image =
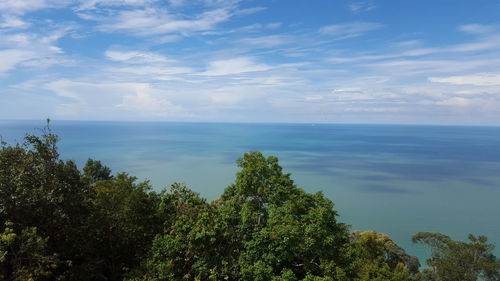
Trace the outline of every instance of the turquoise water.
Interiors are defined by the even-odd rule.
[[[457,239],[465,239],[468,233],[485,234],[500,248],[500,127],[458,127],[379,125],[252,124],[147,123],[52,121],[52,129],[61,138],[59,146],[63,158],[75,160],[81,166],[88,157],[99,159],[116,171],[125,171],[144,179],[149,179],[157,191],[175,182],[182,182],[209,199],[216,199],[231,182],[237,169],[234,161],[246,151],[255,150],[279,157],[281,164],[299,186],[310,192],[321,190],[335,202],[341,221],[351,224],[353,229],[373,229],[390,235],[409,252],[420,257],[422,262],[427,252],[422,247],[411,243],[410,236],[419,231],[443,232]],[[0,135],[10,143],[20,141],[25,133],[39,133],[44,121],[0,121]],[[495,249],[496,256],[500,256],[500,249]]]

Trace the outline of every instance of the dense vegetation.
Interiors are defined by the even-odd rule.
[[[220,198],[212,202],[208,202],[182,184],[173,184],[169,191],[153,192],[148,182],[138,182],[136,178],[125,173],[113,174],[109,168],[90,158],[81,172],[72,161],[60,160],[56,145],[57,137],[47,128],[41,137],[27,135],[25,143],[12,146],[2,143],[0,153],[0,280],[270,280],[392,280],[396,281],[425,280],[500,280],[500,263],[492,253],[493,248],[484,236],[470,236],[470,242],[460,242],[440,233],[418,233],[413,238],[414,242],[428,245],[432,251],[427,268],[420,272],[418,259],[409,255],[388,236],[374,231],[350,231],[347,225],[337,221],[333,203],[320,193],[310,194],[297,187],[288,174],[283,173],[276,157],[264,157],[260,152],[248,152],[236,162],[240,169],[233,184],[227,187]]]

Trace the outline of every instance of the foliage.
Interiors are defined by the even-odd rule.
[[[150,258],[146,264],[146,271],[141,280],[228,280],[229,276],[226,267],[230,264],[231,254],[228,249],[225,239],[228,235],[228,230],[220,216],[218,206],[208,203],[198,195],[181,184],[173,184],[169,193],[165,194],[160,205],[160,209],[170,224],[166,224],[163,233],[154,239]]]
[[[51,133],[49,128],[45,128],[41,138],[31,135],[25,136],[25,144],[13,146],[3,146],[0,150],[0,220],[2,224],[8,221],[13,222],[17,229],[31,233],[30,229],[36,228],[36,233],[45,239],[44,242],[51,253],[57,253],[61,260],[68,261],[57,269],[55,275],[77,276],[91,261],[86,259],[86,254],[90,249],[86,248],[88,239],[87,234],[87,219],[90,211],[87,199],[90,191],[81,179],[79,171],[73,161],[60,161],[56,145],[57,141],[57,136]],[[81,245],[77,249],[76,245]]]
[[[49,252],[47,245],[48,238],[42,238],[37,232],[37,227],[32,227],[26,228],[18,233],[14,230],[14,224],[6,221],[3,233],[0,233],[0,279],[5,280],[21,281],[30,280],[53,280],[54,276],[54,272],[61,263],[57,255]]]
[[[158,212],[159,196],[150,191],[147,182],[135,183],[135,178],[120,173],[116,178],[110,176],[110,169],[104,166],[98,161],[88,161],[82,176],[73,161],[60,161],[56,145],[58,139],[47,126],[41,137],[27,135],[24,143],[13,146],[1,145],[0,150],[0,223],[12,222],[15,228],[10,228],[17,238],[16,249],[22,249],[32,244],[23,244],[25,237],[34,236],[39,237],[38,249],[49,256],[54,255],[61,261],[58,266],[50,269],[51,275],[50,280],[58,279],[73,280],[122,280],[124,274],[128,269],[139,265],[143,256],[148,252],[153,238],[161,227]],[[26,268],[29,272],[33,272],[29,259],[15,260],[14,251],[2,251],[3,265],[22,263],[15,268]],[[15,273],[11,269],[3,272],[5,280],[13,280]],[[43,263],[37,262],[42,268]]]
[[[352,266],[351,246],[346,226],[336,222],[336,213],[333,209],[333,203],[320,193],[309,194],[296,187],[288,174],[284,174],[275,157],[265,158],[260,152],[246,153],[238,162],[241,170],[237,175],[235,184],[228,187],[221,198],[209,204],[182,185],[174,184],[170,192],[163,196],[161,207],[171,224],[165,226],[164,233],[154,240],[152,251],[146,266],[146,272],[141,280],[350,280],[354,273]]]
[[[111,174],[111,170],[109,167],[102,165],[101,161],[95,160],[89,158],[86,163],[83,169],[83,172],[82,179],[89,184],[92,184],[98,181],[109,180],[113,178]]]
[[[351,234],[351,238],[355,246],[358,257],[359,270],[358,271],[358,280],[362,281],[373,280],[408,281],[417,279],[419,276],[412,276],[418,273],[418,269],[420,265],[417,258],[409,255],[391,239],[388,235],[371,231],[355,231]]]
[[[421,243],[431,247],[432,252],[431,257],[427,260],[427,264],[431,267],[425,274],[427,280],[447,281],[460,280],[464,281],[487,280],[487,281],[500,280],[500,263],[492,253],[494,246],[487,243],[487,238],[484,236],[479,236],[469,235],[470,242],[453,241],[449,236],[439,233],[420,232],[414,235],[412,239],[414,243]]]
[[[417,259],[409,255],[386,235],[372,231],[348,233],[348,225],[338,222],[334,204],[321,193],[310,194],[295,185],[289,174],[284,173],[276,157],[265,157],[259,152],[248,152],[236,162],[240,169],[233,184],[227,187],[220,198],[210,203],[182,184],[173,184],[168,192],[154,193],[147,181],[140,182],[134,177],[124,173],[112,174],[111,169],[97,160],[89,159],[81,172],[72,161],[60,160],[57,148],[58,138],[47,127],[41,136],[27,135],[24,143],[11,146],[0,142],[0,224],[4,226],[0,231],[0,279],[9,281],[34,280],[107,280],[111,281],[126,280],[302,280],[311,281],[358,280],[422,281],[475,280],[499,280],[499,262],[491,252],[493,248],[484,236],[469,236],[470,243],[453,241],[447,235],[431,233],[418,233],[413,239],[432,248],[432,256],[427,262],[431,268],[418,272],[419,264]]]
[[[92,186],[95,195],[91,198],[92,212],[93,237],[96,237],[96,250],[94,254],[98,255],[94,259],[99,260],[100,270],[108,280],[122,280],[122,275],[133,267],[138,266],[151,246],[151,241],[161,228],[161,222],[158,215],[159,196],[155,193],[150,191],[151,187],[147,181],[136,183],[137,178],[128,175],[123,172],[110,179],[97,181]]]
[[[241,169],[236,176],[236,182],[225,190],[219,203],[223,208],[224,215],[232,229],[231,234],[239,269],[238,279],[251,280],[320,280],[342,280],[350,278],[354,273],[352,267],[352,249],[349,242],[347,226],[336,221],[337,212],[333,208],[333,203],[320,193],[310,194],[295,186],[289,174],[283,173],[276,157],[265,158],[260,152],[251,152],[245,154],[236,162]]]

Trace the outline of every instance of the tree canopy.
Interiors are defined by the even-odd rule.
[[[472,281],[478,280],[495,281],[500,280],[500,261],[491,253],[495,246],[487,243],[487,237],[483,236],[475,236],[471,234],[468,236],[469,242],[465,242],[452,240],[449,236],[439,233],[420,232],[414,235],[411,240],[415,243],[421,243],[430,247],[432,252],[431,257],[426,261],[430,268],[425,271],[426,280],[449,281],[455,280]]]
[[[441,233],[417,233],[412,241],[430,246],[433,252],[427,263],[431,268],[419,272],[419,260],[408,254],[388,236],[374,231],[350,231],[349,226],[338,221],[338,215],[333,202],[320,192],[311,194],[296,186],[289,173],[284,173],[276,157],[266,157],[260,152],[248,152],[236,161],[239,168],[234,183],[228,186],[217,200],[209,202],[183,184],[173,183],[168,191],[154,192],[148,182],[124,173],[115,174],[98,160],[89,159],[80,172],[74,162],[61,160],[57,148],[58,138],[47,127],[41,136],[27,135],[23,144],[9,145],[2,143],[0,149],[0,279],[9,281],[34,280],[175,280],[251,280],[362,281],[373,280],[408,281],[425,280],[446,281],[499,280],[500,272],[499,260],[492,254],[493,247],[484,236],[469,236],[469,242],[455,241]]]

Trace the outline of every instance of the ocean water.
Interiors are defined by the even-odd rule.
[[[74,160],[81,168],[88,157],[100,160],[117,172],[124,171],[143,179],[149,179],[156,190],[168,187],[172,182],[181,182],[210,200],[217,198],[234,179],[237,168],[234,161],[245,152],[255,150],[278,157],[285,171],[291,173],[297,185],[309,192],[323,191],[326,196],[334,201],[340,215],[339,220],[351,225],[352,230],[376,230],[390,235],[411,254],[418,256],[423,264],[428,251],[424,248],[411,243],[411,235],[421,231],[442,232],[456,239],[465,240],[468,233],[488,235],[490,241],[500,246],[500,127],[416,126],[384,125],[264,124],[116,122],[56,121],[51,122],[52,131],[60,136],[59,146],[62,158]],[[0,136],[9,143],[21,142],[26,133],[38,134],[45,123],[41,121],[0,121]],[[500,249],[496,248],[495,254],[500,257]]]

